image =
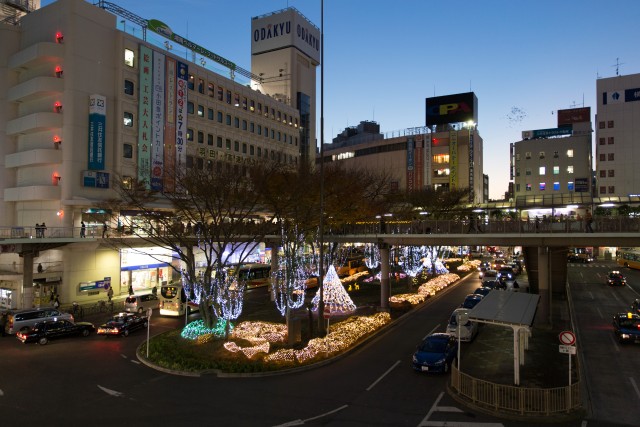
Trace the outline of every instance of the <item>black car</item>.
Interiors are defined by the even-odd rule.
[[[41,345],[47,344],[49,340],[73,336],[88,336],[95,331],[95,326],[88,322],[80,322],[74,323],[68,320],[60,319],[61,320],[45,321],[36,323],[32,329],[26,331],[18,332],[15,336],[24,343],[36,342]]]
[[[630,342],[640,342],[640,315],[632,313],[618,313],[613,318],[614,333],[621,343]]]
[[[464,301],[461,305],[461,307],[469,309],[473,309],[482,299],[484,295],[476,294],[470,294],[466,296]]]
[[[486,280],[482,282],[482,287],[487,287],[492,289],[496,289],[503,290],[507,289],[506,281],[504,280]]]
[[[148,318],[145,316],[141,316],[131,313],[119,313],[111,318],[104,324],[98,327],[97,334],[106,336],[115,335],[128,336],[130,332],[140,329],[147,328],[148,324]]]
[[[486,287],[478,287],[474,292],[474,294],[478,294],[483,296],[483,297],[485,296],[492,291],[492,288]]]
[[[626,280],[625,276],[619,271],[615,270],[614,271],[610,271],[607,275],[607,282],[606,280],[607,285],[612,286],[625,286],[626,284]]]

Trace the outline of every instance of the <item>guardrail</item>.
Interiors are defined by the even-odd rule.
[[[549,416],[569,413],[581,409],[580,382],[576,382],[570,386],[551,388],[531,388],[512,386],[494,383],[475,378],[458,371],[454,364],[451,368],[451,389],[473,405],[501,413],[509,413],[524,416]]]

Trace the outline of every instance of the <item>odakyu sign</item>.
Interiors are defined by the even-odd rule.
[[[318,28],[309,21],[294,8],[289,8],[272,14],[263,15],[252,19],[252,55],[268,52],[285,48],[293,47],[305,54],[316,63],[319,64],[320,58],[320,32]]]
[[[477,117],[478,111],[477,105],[478,101],[474,92],[463,93],[429,98],[426,99],[426,125],[428,126],[466,122],[472,121],[478,123]]]

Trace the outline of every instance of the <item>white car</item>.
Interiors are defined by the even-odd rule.
[[[467,321],[466,323],[460,326],[460,340],[469,342],[474,339],[478,332],[478,326],[477,322]],[[464,313],[468,314],[469,310],[465,308],[459,308],[454,310],[450,318],[449,322],[447,326],[446,332],[458,338],[458,325],[457,321],[458,313]]]

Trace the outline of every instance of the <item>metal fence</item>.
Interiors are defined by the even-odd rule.
[[[581,409],[580,382],[576,382],[570,386],[551,388],[528,388],[498,384],[478,379],[458,371],[456,367],[452,366],[451,387],[457,394],[476,406],[502,413],[503,412],[520,415],[546,416],[558,414],[565,414]]]

